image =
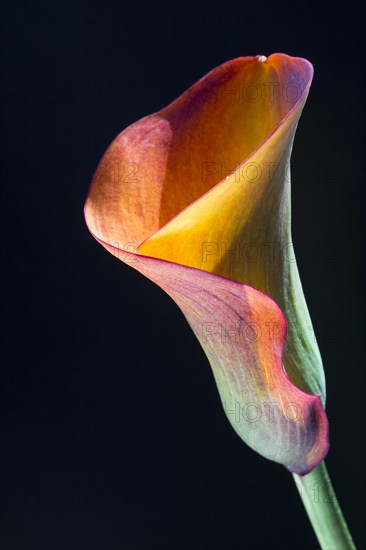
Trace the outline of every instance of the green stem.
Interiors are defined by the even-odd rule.
[[[328,474],[324,460],[311,472],[303,477],[293,473],[294,479],[298,489],[307,513],[316,535],[322,550],[356,550],[354,543],[339,505]]]

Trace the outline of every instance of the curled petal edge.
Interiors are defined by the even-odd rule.
[[[179,306],[208,357],[219,392],[224,410],[233,428],[247,445],[266,458],[284,465],[290,472],[305,475],[324,459],[329,449],[329,429],[328,420],[319,395],[311,395],[302,391],[291,382],[284,369],[283,360],[287,333],[286,320],[281,310],[270,297],[247,285],[193,268],[158,259],[131,253],[114,247],[93,235],[107,250],[161,287]]]

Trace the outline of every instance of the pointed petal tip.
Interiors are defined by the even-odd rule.
[[[322,404],[319,396],[313,396],[317,398],[314,404],[313,413],[313,424],[316,424],[318,428],[317,437],[314,443],[313,447],[308,455],[306,462],[302,463],[300,462],[286,467],[292,473],[300,476],[304,476],[308,474],[318,466],[326,457],[330,449],[329,430],[329,423],[328,418]]]

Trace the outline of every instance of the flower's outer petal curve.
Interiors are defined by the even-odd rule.
[[[310,395],[303,392],[290,381],[283,368],[283,357],[286,339],[286,321],[279,307],[267,296],[249,286],[199,270],[153,258],[121,252],[96,237],[99,242],[121,259],[127,262],[166,291],[181,309],[209,359],[226,415],[237,434],[254,450],[266,458],[284,465],[289,471],[304,475],[313,469],[327,454],[329,446],[328,421],[319,396]]]
[[[283,368],[283,358],[286,339],[286,321],[279,307],[267,296],[249,286],[198,270],[166,262],[160,262],[150,258],[142,257],[138,269],[165,290],[180,307],[201,344],[211,364],[224,409],[235,431],[251,448],[267,458],[283,464],[291,471],[300,474],[307,474],[324,458],[329,449],[328,421],[319,396],[315,396],[304,393],[289,380]]]
[[[226,411],[242,407],[238,424],[227,414],[236,430],[249,445],[265,456],[284,464],[292,471],[305,474],[324,457],[328,447],[328,424],[319,396],[325,392],[321,360],[314,338],[295,262],[284,257],[283,249],[291,244],[290,219],[290,183],[287,170],[296,126],[306,98],[312,75],[311,65],[304,60],[276,53],[265,61],[261,58],[238,58],[215,69],[165,109],[130,126],[117,137],[101,160],[92,182],[85,210],[88,227],[97,240],[122,260],[128,262],[166,290],[180,306],[209,357]],[[276,246],[282,253],[256,262],[243,258],[241,247],[249,244],[261,249]],[[241,330],[240,323],[261,331],[257,342],[248,342],[248,338],[232,344],[221,331]],[[277,301],[288,319],[290,334],[295,326],[297,335],[287,343],[285,366],[292,383],[282,369],[285,325],[280,310],[268,296]],[[269,416],[266,423],[263,408],[261,422],[252,422],[250,415],[260,404],[266,402]],[[250,92],[264,93],[269,87],[269,95],[260,102],[247,99]],[[272,326],[281,333],[269,341],[262,331]],[[294,423],[286,416],[291,406],[302,412]],[[287,101],[290,87],[299,93],[293,102]],[[278,407],[283,412],[272,422],[272,407]],[[233,172],[222,180],[221,164]],[[259,176],[252,182],[251,169],[258,170]],[[229,94],[233,94],[234,101],[228,103]],[[209,334],[203,334],[204,327],[208,327]]]

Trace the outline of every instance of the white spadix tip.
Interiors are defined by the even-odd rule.
[[[257,61],[264,62],[267,60],[267,57],[263,55],[258,55],[255,57],[259,60]]]

